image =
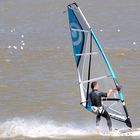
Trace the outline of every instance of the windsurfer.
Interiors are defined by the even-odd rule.
[[[91,105],[91,107],[93,112],[97,114],[96,119],[96,128],[98,132],[99,130],[99,123],[101,119],[101,117],[102,115],[105,119],[106,117],[108,127],[111,132],[112,130],[112,124],[110,116],[106,110],[105,110],[103,105],[102,104],[101,99],[102,97],[106,97],[110,95],[113,91],[113,89],[108,90],[107,92],[103,92],[99,90],[100,88],[99,84],[95,81],[91,83],[91,88],[92,90],[89,94],[89,95],[91,102],[92,107]]]

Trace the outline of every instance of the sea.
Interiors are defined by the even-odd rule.
[[[139,90],[140,78],[140,18],[140,1],[138,0],[74,0],[0,0],[0,139],[5,139],[14,140],[18,139],[27,140],[51,140],[55,139],[82,140],[138,140],[140,139],[140,133],[124,136],[118,135],[112,136],[107,133],[96,134],[95,127],[95,115],[84,109],[80,104],[80,94],[78,80],[70,35],[67,13],[67,5],[76,1],[83,12],[99,40],[122,86],[127,108],[132,122],[133,128],[140,128],[140,94]],[[104,118],[101,119],[105,122],[100,124],[103,131],[108,129]]]

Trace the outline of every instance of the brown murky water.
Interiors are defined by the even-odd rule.
[[[66,13],[62,12],[66,10],[66,6],[73,1],[57,0],[11,0],[1,0],[0,3],[0,139],[5,138],[16,139],[14,138],[30,139],[35,138],[39,140],[48,139],[88,139],[119,140],[120,137],[99,136],[94,133],[95,129],[95,116],[89,113],[79,105],[79,88],[77,84],[77,74],[72,50],[67,17]],[[82,0],[78,2],[89,22],[95,31],[117,75],[120,82],[123,86],[124,95],[134,128],[140,127],[140,113],[139,109],[140,105],[139,101],[140,99],[139,93],[140,73],[139,71],[140,67],[140,27],[139,9],[140,3],[138,0],[119,0],[107,0],[105,3],[103,0],[93,1],[87,1]],[[125,140],[139,139],[139,133],[138,136],[121,137]],[[105,125],[103,129],[107,129]]]

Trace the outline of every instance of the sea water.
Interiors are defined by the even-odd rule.
[[[35,138],[39,140],[46,139],[88,139],[86,140],[95,139],[110,139],[110,137],[107,133],[108,129],[105,120],[102,118],[101,127],[103,133],[98,135],[95,131],[95,115],[87,111],[80,106],[80,97],[77,79],[76,67],[70,37],[68,21],[67,17],[66,6],[73,1],[57,0],[42,0],[38,1],[34,0],[1,0],[0,3],[0,139],[10,138],[11,139],[30,139]],[[81,0],[77,2],[79,5],[96,34],[120,82],[123,87],[124,96],[126,103],[134,128],[140,127],[140,113],[139,109],[140,105],[139,101],[140,99],[139,93],[140,73],[139,71],[140,67],[140,24],[139,11],[140,2],[136,0],[130,1],[132,0],[109,0],[87,1]],[[136,134],[138,135],[124,136],[120,137],[126,140],[139,139],[140,134]],[[112,136],[111,139],[116,140],[120,139],[119,135],[117,136]],[[118,124],[113,121],[113,128]]]

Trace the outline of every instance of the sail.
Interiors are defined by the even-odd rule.
[[[91,104],[89,98],[89,94],[91,90],[90,86],[93,81],[98,81],[99,85],[100,85],[102,90],[106,91],[109,89],[116,89],[109,97],[105,98],[102,99],[102,102],[105,108],[113,119],[126,123],[127,127],[132,127],[131,123],[125,104],[123,96],[122,91],[123,90],[119,89],[119,84],[115,74],[103,50],[99,42],[92,29],[88,23],[81,10],[76,3],[71,3],[73,4],[68,5],[68,14],[70,30],[73,48],[74,55],[77,68],[79,87],[80,87],[81,103],[87,110],[92,112],[91,108]]]

